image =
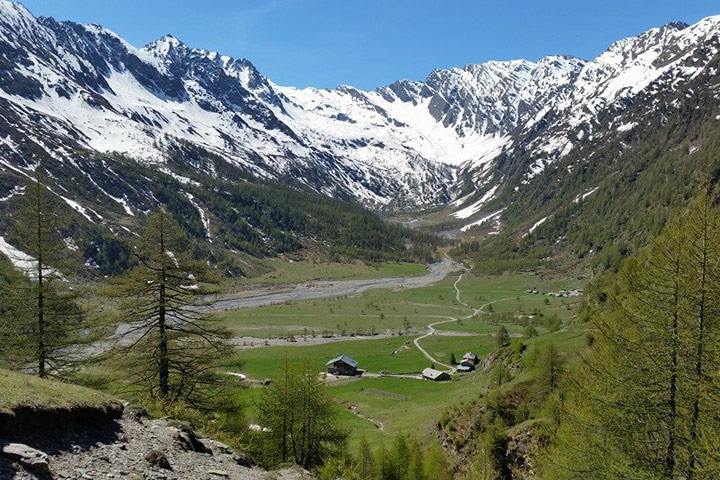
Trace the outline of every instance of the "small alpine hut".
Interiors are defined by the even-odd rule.
[[[464,359],[457,367],[457,371],[463,373],[467,373],[471,372],[475,370],[475,366],[473,362],[469,360]]]
[[[327,370],[329,374],[348,376],[355,376],[359,375],[359,370],[357,369],[358,363],[357,361],[346,355],[342,354],[334,358],[327,362]]]
[[[447,381],[451,379],[450,375],[446,372],[441,371],[430,368],[425,368],[422,372],[423,379],[434,381]]]
[[[472,352],[467,352],[463,357],[463,361],[460,363],[462,363],[466,361],[469,363],[473,363],[471,364],[476,365],[479,363],[479,358],[477,354]]]

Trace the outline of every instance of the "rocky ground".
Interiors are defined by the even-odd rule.
[[[268,472],[255,467],[250,459],[229,449],[225,444],[209,439],[199,438],[187,426],[172,420],[152,420],[145,417],[136,409],[127,409],[121,419],[114,421],[114,425],[100,432],[47,432],[54,437],[38,436],[12,440],[14,443],[0,441],[0,479],[14,480],[77,479],[180,480],[219,480],[228,479],[251,480],[300,480],[312,478],[307,472],[296,468]]]

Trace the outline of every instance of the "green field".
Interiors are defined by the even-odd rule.
[[[380,289],[370,290],[357,296],[308,300],[250,309],[241,309],[216,314],[235,335],[249,335],[259,337],[271,337],[291,335],[332,333],[339,334],[363,334],[406,331],[420,331],[437,316],[448,316],[469,315],[472,311],[456,302],[453,284],[457,277],[449,277],[431,286],[399,291]]]
[[[451,276],[433,285],[421,288],[396,291],[382,289],[370,290],[356,296],[300,301],[251,309],[242,309],[216,314],[235,335],[246,335],[265,338],[272,337],[332,334],[364,334],[412,331],[420,332],[437,317],[463,317],[471,314],[473,310],[458,303],[453,285],[458,278]],[[466,274],[460,282],[461,300],[476,309],[491,302],[494,312],[527,315],[538,309],[547,314],[556,313],[562,320],[571,316],[577,299],[561,298],[538,294],[529,294],[526,290],[537,289],[552,291],[578,286],[580,282],[561,280],[544,282],[536,275],[509,275],[497,277],[477,277]],[[441,329],[480,333],[488,333],[481,322],[466,320],[459,324],[446,324]]]
[[[393,336],[395,337],[367,340],[352,340],[305,346],[298,342],[299,346],[281,347],[261,347],[242,350],[228,365],[228,369],[241,372],[255,379],[273,378],[287,359],[294,363],[308,363],[319,372],[325,369],[325,365],[328,360],[340,354],[346,354],[359,361],[359,368],[375,373],[385,370],[392,373],[419,372],[431,363],[411,344],[414,337],[406,336]]]
[[[431,427],[446,407],[457,403],[460,398],[479,397],[480,389],[471,375],[448,382],[436,382],[397,378],[369,378],[329,388],[332,394],[343,406],[355,405],[363,415],[383,424],[384,428],[380,430],[373,426],[371,422],[361,419],[368,425],[361,432],[353,432],[353,436],[358,437],[360,433],[370,436],[386,437],[401,431],[414,433],[425,441],[431,437]]]
[[[352,442],[364,437],[372,442],[389,438],[399,432],[411,432],[423,441],[429,441],[432,437],[432,425],[444,409],[457,403],[460,398],[477,398],[480,394],[480,389],[475,376],[467,375],[452,381],[439,383],[422,380],[389,377],[379,378],[365,378],[346,381],[328,387],[329,393],[337,402],[339,419],[348,431]],[[251,422],[257,421],[256,403],[261,392],[261,388],[250,388],[239,393],[246,407],[246,412]],[[348,409],[353,405],[365,418],[360,418]]]
[[[346,354],[358,360],[360,368],[370,373],[385,371],[396,374],[418,372],[431,364],[411,342],[427,329],[427,324],[455,317],[461,320],[437,326],[439,332],[421,340],[421,344],[438,361],[448,363],[452,353],[458,359],[469,350],[483,356],[495,350],[494,336],[499,326],[491,322],[488,305],[492,302],[492,311],[510,321],[503,324],[512,336],[519,337],[525,328],[514,320],[528,319],[537,310],[546,316],[555,314],[565,321],[573,316],[578,298],[561,298],[527,292],[533,290],[548,292],[583,287],[577,280],[544,280],[535,275],[509,275],[494,277],[478,277],[466,274],[458,284],[461,300],[473,308],[458,303],[453,285],[459,277],[451,276],[431,286],[399,291],[371,290],[357,296],[312,300],[224,313],[218,317],[237,334],[257,336],[275,336],[294,335],[296,342],[290,346],[271,346],[241,349],[227,365],[227,370],[244,373],[254,379],[272,378],[281,370],[286,359],[294,364],[307,362],[318,372],[323,371],[328,360],[340,354]],[[482,394],[482,372],[456,376],[454,381],[439,383],[413,379],[364,377],[330,384],[329,391],[338,403],[338,414],[355,439],[365,436],[370,439],[380,439],[400,431],[413,431],[426,440],[430,438],[431,426],[443,410],[463,399],[476,398]],[[526,341],[530,347],[543,345],[552,340],[568,354],[583,345],[586,326],[575,326],[551,334],[541,327],[535,327],[540,335]],[[323,333],[367,334],[372,331],[378,333],[393,332],[389,337],[316,343]],[[242,392],[251,420],[259,388],[251,388]],[[348,409],[351,405],[371,421],[357,416]],[[482,306],[484,311],[472,318],[464,318]],[[409,326],[413,334],[397,335]],[[372,421],[383,424],[383,430],[374,425]],[[444,331],[464,334],[443,335]]]
[[[316,280],[365,279],[421,275],[427,272],[426,266],[421,264],[401,262],[390,262],[371,264],[358,261],[352,263],[295,261],[288,259],[280,258],[265,260],[262,264],[270,271],[258,276],[233,280],[233,285],[239,287],[251,285],[275,285],[304,282]]]

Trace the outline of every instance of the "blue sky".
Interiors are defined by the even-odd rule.
[[[692,23],[706,16],[720,14],[720,0],[300,0],[24,0],[24,4],[35,14],[88,23],[98,23],[118,33],[135,45],[141,46],[169,32],[188,44],[251,60],[261,72],[277,83],[286,85],[328,87],[347,84],[369,89],[403,78],[422,80],[434,68],[459,66],[495,59],[527,58],[533,60],[549,54],[567,54],[587,58],[596,56],[615,40],[676,20]]]

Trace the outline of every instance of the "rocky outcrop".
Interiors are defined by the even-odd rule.
[[[31,472],[41,475],[47,476],[50,472],[48,457],[46,453],[23,444],[11,443],[2,447],[2,455],[18,463]]]
[[[512,472],[513,479],[522,480],[529,480],[537,478],[537,457],[539,452],[547,444],[548,437],[544,430],[547,422],[542,419],[536,420],[529,420],[515,426],[508,430],[508,440],[506,454],[506,458]]]
[[[68,406],[40,407],[33,405],[21,405],[13,407],[10,411],[4,412],[0,411],[0,438],[13,438],[19,436],[26,436],[49,431],[61,431],[69,429],[84,429],[103,428],[122,416],[124,406],[118,401],[109,401],[102,405],[89,406],[80,404]]]
[[[0,478],[9,480],[54,479],[141,478],[149,480],[214,479],[261,480],[273,477],[279,480],[296,480],[313,477],[307,472],[296,468],[267,472],[256,467],[250,458],[213,439],[202,438],[187,425],[171,419],[148,419],[142,410],[128,408],[121,417],[111,420],[112,425],[107,425],[102,429],[73,429],[55,430],[55,435],[50,434],[24,437],[24,444],[7,444],[0,455]]]

